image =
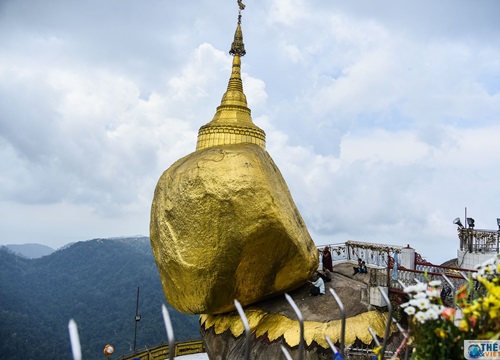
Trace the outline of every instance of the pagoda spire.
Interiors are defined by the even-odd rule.
[[[251,117],[251,111],[248,107],[246,97],[243,90],[243,86],[241,78],[241,57],[246,54],[243,41],[243,35],[241,27],[241,12],[245,7],[241,0],[238,0],[239,11],[237,27],[234,35],[234,39],[229,52],[233,57],[232,70],[227,89],[222,98],[220,106],[217,107],[216,113],[211,121],[199,129],[196,150],[201,150],[209,147],[245,143],[251,143],[256,144],[265,149],[265,132],[254,124]]]
[[[243,40],[243,36],[241,26],[241,17],[242,19],[241,11],[244,10],[245,6],[242,2],[241,0],[238,0],[239,10],[238,21],[237,26],[234,37],[234,40],[231,46],[231,48],[229,52],[231,55],[237,55],[241,57],[245,55],[246,53],[244,46]]]

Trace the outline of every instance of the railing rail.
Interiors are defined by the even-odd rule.
[[[332,255],[332,261],[353,260],[361,259],[369,265],[381,267],[385,267],[389,264],[390,254],[396,252],[400,252],[403,247],[399,246],[362,242],[352,241],[348,241],[344,243],[327,244],[319,246],[320,253],[326,246],[328,246]]]
[[[121,355],[118,359],[121,360],[130,360],[136,358],[144,360],[148,360],[165,359],[169,357],[170,351],[170,346],[167,344],[161,344],[154,347],[139,350],[135,353]],[[197,340],[175,343],[173,355],[178,356],[200,353],[205,353],[205,348],[201,339]]]
[[[428,272],[420,270],[399,269],[397,272],[397,280],[393,280],[392,277],[389,286],[391,289],[404,290],[402,283],[406,286],[415,284],[415,281],[422,282],[437,280],[443,280],[443,274],[452,282],[455,289],[457,289],[461,286],[466,284],[467,280],[459,273],[455,274],[451,274],[444,272]],[[376,271],[380,271],[381,270],[373,269]]]
[[[458,228],[458,234],[460,241],[460,249],[463,251],[467,251],[473,253],[482,253],[486,254],[495,253],[497,254],[500,253],[500,230],[488,230],[484,229],[464,228]]]

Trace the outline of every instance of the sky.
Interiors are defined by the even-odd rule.
[[[459,243],[453,218],[474,217],[477,228],[496,229],[500,210],[500,36],[500,2],[496,0],[389,1],[247,0],[241,23],[247,55],[242,58],[242,80],[254,123],[267,133],[267,150],[283,175],[314,241],[319,245],[353,240],[409,246],[436,264],[455,257]],[[226,89],[231,70],[230,48],[239,11],[235,1],[98,0],[1,0],[0,13],[0,244],[40,243],[56,248],[71,242],[118,236],[149,235],[149,218],[154,189],[161,174],[178,159],[195,151],[198,128],[211,120]]]

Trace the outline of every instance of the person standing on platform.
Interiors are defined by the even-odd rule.
[[[333,270],[332,256],[330,251],[329,246],[325,246],[324,250],[323,248],[322,261],[323,265],[323,269],[328,269],[331,273]]]

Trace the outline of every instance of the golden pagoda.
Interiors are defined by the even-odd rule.
[[[199,129],[196,151],[175,162],[162,175],[157,184],[151,210],[150,239],[167,301],[180,312],[216,314],[233,310],[235,298],[244,306],[296,288],[304,284],[318,266],[317,250],[284,180],[276,165],[265,149],[265,132],[253,123],[241,80],[241,58],[245,53],[241,23],[241,11],[245,6],[239,1],[240,8],[238,22],[230,52],[233,57],[232,70],[227,89],[212,120]]]
[[[246,54],[243,41],[243,36],[241,26],[241,4],[238,19],[238,23],[233,42],[229,53],[233,56],[232,71],[227,90],[223,96],[221,103],[211,122],[201,127],[199,130],[196,150],[199,150],[214,146],[233,144],[248,143],[256,144],[265,149],[265,132],[254,124],[251,117],[251,111],[248,107],[246,97],[243,91],[243,87],[241,77],[241,57]]]

